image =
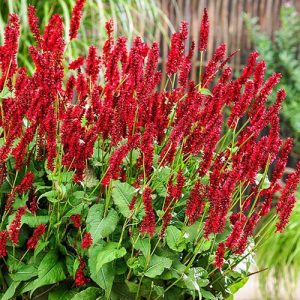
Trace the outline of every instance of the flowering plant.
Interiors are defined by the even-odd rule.
[[[70,62],[66,56],[66,47],[71,47],[78,31],[84,0],[78,0],[72,12],[69,35],[70,44],[65,42],[62,18],[54,14],[41,35],[34,7],[29,7],[29,24],[37,44],[28,48],[35,66],[33,76],[28,75],[25,68],[19,68],[16,59],[20,26],[17,15],[11,14],[5,32],[5,42],[0,51],[1,145],[0,149],[1,213],[0,243],[2,299],[9,299],[20,295],[25,298],[46,295],[51,299],[183,299],[192,298],[221,299],[230,297],[247,279],[248,270],[239,266],[243,260],[249,265],[252,252],[276,226],[278,231],[282,231],[287,223],[295,201],[294,192],[300,177],[300,165],[287,179],[285,187],[279,185],[292,143],[291,139],[280,140],[278,114],[285,95],[283,90],[279,91],[275,102],[269,107],[265,103],[273,88],[279,81],[279,73],[264,80],[265,62],[257,62],[258,53],[252,53],[241,75],[235,81],[227,63],[231,56],[225,58],[226,46],[221,44],[200,75],[198,84],[188,80],[195,45],[193,41],[186,56],[185,45],[188,35],[188,25],[183,21],[179,32],[173,33],[166,69],[168,81],[159,89],[162,74],[158,71],[159,47],[156,42],[150,47],[137,37],[128,52],[125,37],[113,38],[113,22],[106,23],[108,38],[104,45],[100,57],[95,46],[90,46],[87,57],[80,57]],[[270,210],[274,193],[281,191],[281,196],[276,206],[277,214],[266,226],[254,231],[259,222]],[[209,28],[208,16],[205,9],[200,30],[200,61],[206,48]],[[269,169],[274,165],[272,175]]]

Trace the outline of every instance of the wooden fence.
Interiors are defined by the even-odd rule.
[[[223,42],[228,46],[227,52],[230,53],[238,49],[240,50],[231,61],[231,65],[235,71],[240,68],[246,60],[249,53],[253,48],[252,44],[243,19],[243,13],[247,13],[251,17],[257,17],[261,30],[271,37],[273,36],[274,32],[279,26],[279,14],[281,5],[294,4],[299,12],[300,8],[300,0],[289,1],[283,0],[176,0],[158,0],[162,10],[168,17],[172,24],[178,29],[179,24],[183,20],[187,21],[190,25],[190,30],[191,38],[198,44],[198,38],[201,19],[204,8],[208,9],[210,21],[210,36],[206,56],[210,58],[218,45]],[[162,61],[165,62],[169,45],[165,39],[161,38]],[[197,71],[199,64],[199,58],[194,56],[192,72],[192,79],[196,78]],[[165,30],[168,30],[168,25],[165,23]]]

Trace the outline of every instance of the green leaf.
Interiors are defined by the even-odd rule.
[[[72,299],[73,300],[93,300],[97,299],[97,297],[100,293],[100,289],[95,287],[90,287],[76,294]]]
[[[3,99],[11,97],[13,98],[14,96],[15,98],[14,91],[10,91],[8,87],[6,86],[5,85],[0,93],[0,98]]]
[[[112,197],[115,204],[118,208],[120,213],[125,217],[129,217],[131,214],[131,212],[129,208],[129,205],[133,197],[136,192],[134,187],[133,187],[127,183],[122,183],[118,181],[114,181],[113,184]]]
[[[210,90],[209,90],[205,88],[201,88],[200,91],[200,93],[204,95],[213,96],[213,95]]]
[[[172,225],[171,225],[167,227],[166,234],[166,241],[169,248],[177,252],[182,252],[186,247],[186,242],[187,242],[183,237],[181,231],[174,226]]]
[[[37,245],[37,246],[34,250],[34,258],[42,251],[48,246],[49,242],[50,241],[42,241],[40,240]]]
[[[29,213],[26,213],[22,218],[22,224],[26,224],[30,227],[32,228],[36,228],[39,224],[47,224],[49,221],[49,216],[39,216],[33,215]]]
[[[185,274],[184,274],[182,282],[179,282],[178,286],[182,286],[181,283],[184,283],[184,286],[188,289],[192,291],[197,291],[198,295],[200,292],[200,288],[208,285],[210,281],[207,278],[208,275],[206,270],[201,267],[194,267],[196,268],[192,268]]]
[[[93,281],[98,284],[101,288],[105,290],[106,294],[110,294],[112,287],[114,279],[114,269],[113,264],[112,262],[106,263],[108,264],[103,265],[99,272],[96,271],[97,257],[98,252],[102,249],[103,245],[98,245],[96,246],[91,248],[89,252],[90,252],[88,263],[88,264],[90,271],[90,276]]]
[[[42,286],[56,283],[65,279],[66,277],[64,271],[64,266],[62,261],[60,261],[58,255],[56,251],[53,250],[48,253],[45,256],[41,262],[38,268],[38,278],[32,282],[30,282],[27,286],[26,285],[22,291],[23,293],[29,291],[31,291],[30,295],[32,295],[34,291],[38,288]]]
[[[191,268],[188,272],[187,274],[184,274],[183,279],[184,284],[188,290],[195,291],[200,295],[200,288],[208,285],[209,284],[209,280],[205,277],[207,277],[207,271],[204,269],[200,267],[195,267],[197,268]]]
[[[173,260],[171,261],[173,261],[170,270],[164,271],[164,272],[161,276],[162,279],[165,280],[169,280],[173,278],[177,278],[181,277],[184,272],[186,268],[187,267],[183,264],[177,259]]]
[[[104,211],[104,206],[101,204],[96,204],[92,206],[91,206],[88,213],[86,221],[87,225],[87,230],[92,233],[93,240],[96,239],[96,236],[99,235],[98,232],[98,226],[100,226],[100,223],[103,217]]]
[[[1,298],[1,300],[9,300],[13,298],[16,290],[20,283],[21,282],[14,282],[10,283],[10,284],[8,288],[4,294]]]
[[[77,293],[75,289],[71,289],[71,286],[61,285],[49,293],[48,300],[69,300],[73,299],[74,295],[75,297]]]
[[[233,284],[229,286],[231,292],[234,294],[241,288],[246,284],[249,278],[250,277],[246,277],[242,278],[239,282],[233,283]]]
[[[119,249],[118,247],[118,243],[112,242],[110,242],[103,246],[103,248],[98,252],[97,259],[96,268],[96,272],[100,272],[99,271],[103,265],[107,263],[122,257],[126,254],[126,249],[123,247]]]
[[[66,213],[64,216],[65,218],[69,218],[71,216],[75,214],[81,214],[83,207],[84,207],[84,203],[80,203],[80,204],[72,208],[68,211]]]
[[[130,292],[135,294],[137,293],[139,288],[139,284],[126,280],[125,281],[125,282]]]
[[[209,291],[203,290],[205,289],[200,288],[200,292],[203,297],[203,299],[214,300],[218,299]]]
[[[133,241],[133,245],[136,250],[140,250],[146,258],[150,253],[151,248],[150,243],[150,239],[146,237],[147,238],[138,238],[138,240],[134,243]],[[136,237],[135,238],[136,240]]]
[[[116,227],[119,220],[118,214],[117,213],[114,209],[110,209],[109,213],[108,213],[107,217],[103,218],[103,213],[104,209],[102,204],[94,204],[89,210],[89,212],[87,218],[87,230],[91,233],[93,240],[94,245],[96,243],[101,239],[106,237],[114,231]]]
[[[75,278],[76,273],[80,264],[80,262],[78,258],[75,258],[73,262],[72,270],[71,275],[72,273],[73,278]]]
[[[47,198],[48,201],[53,202],[53,203],[58,202],[58,192],[54,190],[49,190],[51,191],[46,192],[41,195],[40,196],[38,199],[39,200],[42,198]]]
[[[256,177],[255,181],[257,185],[260,184],[260,183],[263,179],[263,181],[261,185],[261,189],[264,190],[262,189],[267,189],[269,188],[271,183],[270,182],[267,176],[266,176],[263,174],[258,173],[256,176]],[[263,177],[265,176],[265,178]]]
[[[151,258],[150,263],[147,269],[144,274],[146,276],[151,278],[155,278],[157,276],[162,274],[164,270],[164,269],[168,269],[170,268],[172,264],[172,260],[168,258],[164,257],[158,256],[154,254]]]
[[[10,278],[11,277],[13,281],[25,281],[30,279],[38,275],[38,270],[35,266],[31,265],[27,265],[18,270],[17,272],[10,274]]]
[[[80,200],[84,198],[85,194],[85,192],[83,191],[76,191],[72,193],[72,196],[77,199],[81,199]]]
[[[165,197],[167,193],[167,183],[169,179],[171,171],[172,170],[168,167],[161,167],[163,168],[159,168],[155,173],[155,175],[153,179],[153,189],[157,192],[159,196]]]

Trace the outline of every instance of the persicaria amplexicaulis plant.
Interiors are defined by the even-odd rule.
[[[155,42],[149,46],[140,38],[136,38],[128,50],[125,36],[115,39],[112,20],[106,24],[108,39],[100,50],[91,45],[84,56],[72,58],[66,55],[77,35],[84,2],[78,0],[73,11],[66,40],[62,16],[54,15],[41,33],[33,6],[28,9],[29,24],[36,43],[28,48],[35,67],[33,74],[28,74],[26,68],[18,66],[17,59],[20,24],[18,16],[11,13],[5,32],[5,42],[0,48],[1,134],[0,159],[1,203],[0,253],[1,273],[1,296],[6,299],[20,295],[28,298],[46,294],[51,299],[60,299],[62,292],[67,299],[186,299],[198,297],[205,299],[224,299],[233,292],[230,286],[244,283],[248,270],[237,267],[244,259],[249,267],[252,251],[275,231],[283,231],[288,222],[295,200],[294,193],[300,178],[300,165],[288,176],[283,187],[280,183],[292,145],[292,139],[282,140],[279,135],[279,112],[286,93],[280,89],[273,104],[266,101],[281,78],[279,73],[265,79],[265,64],[256,52],[251,53],[247,63],[239,76],[234,79],[228,63],[233,54],[226,56],[226,44],[221,44],[204,67],[202,59],[206,49],[209,31],[209,21],[206,9],[201,22],[199,46],[192,41],[188,47],[188,23],[182,22],[180,30],[172,35],[166,70],[167,80],[162,87],[159,66],[159,45]],[[194,53],[200,51],[200,69],[198,82],[188,80]],[[260,222],[273,208],[276,212],[270,222],[262,226]]]

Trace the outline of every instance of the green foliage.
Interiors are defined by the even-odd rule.
[[[257,262],[259,269],[264,270],[259,276],[260,286],[265,299],[293,299],[295,290],[298,283],[300,268],[300,233],[299,229],[300,223],[300,203],[298,201],[290,219],[290,222],[285,231],[281,234],[273,234],[257,249]],[[265,222],[267,222],[272,217],[270,216]],[[300,195],[298,192],[297,196],[299,199]],[[268,268],[267,271],[263,269]]]
[[[287,95],[283,104],[281,116],[282,120],[281,125],[282,134],[285,136],[291,136],[295,138],[295,150],[299,156],[300,154],[300,70],[299,48],[300,40],[300,18],[299,14],[294,7],[289,4],[282,6],[280,13],[280,28],[276,31],[275,31],[273,39],[269,38],[265,33],[261,32],[256,19],[250,19],[246,14],[245,17],[246,25],[256,49],[259,51],[261,58],[265,60],[268,67],[266,73],[267,77],[274,72],[278,72],[282,74],[282,76],[280,88],[284,88]]]

